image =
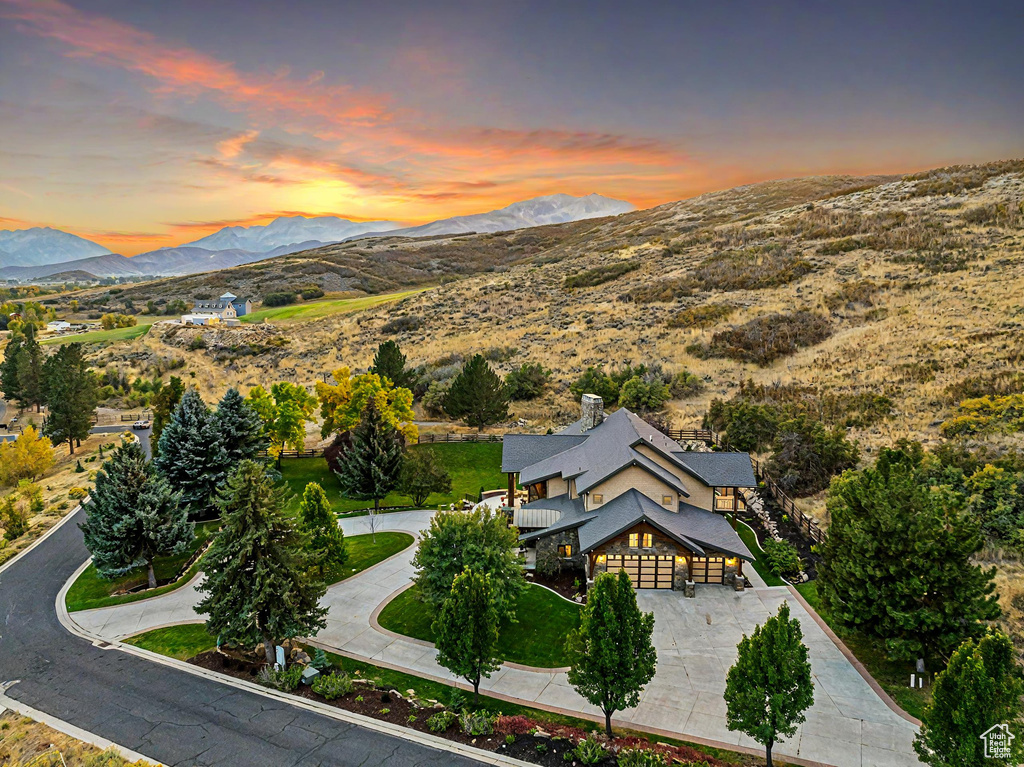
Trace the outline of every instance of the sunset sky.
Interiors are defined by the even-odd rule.
[[[280,214],[337,215],[353,219],[386,218],[410,223],[487,210],[541,194],[597,192],[645,207],[751,181],[813,174],[893,172],[1024,156],[1024,5],[1019,2],[822,3],[485,1],[463,2],[339,2],[335,0],[0,0],[0,229],[51,226],[74,232],[127,255],[195,239],[230,223],[265,223]]]

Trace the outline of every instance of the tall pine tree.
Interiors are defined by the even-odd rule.
[[[179,505],[180,498],[148,462],[140,446],[135,441],[116,447],[98,474],[89,502],[85,504],[86,522],[81,525],[86,545],[93,557],[93,563],[101,576],[112,578],[143,565],[147,568],[149,588],[157,586],[153,564],[156,556],[182,553],[194,537],[193,525],[188,520],[185,508]]]
[[[42,431],[55,445],[66,441],[69,445],[70,454],[74,454],[75,442],[87,438],[93,422],[98,401],[98,389],[95,376],[86,363],[80,342],[62,345],[57,352],[45,361],[44,374],[46,402],[49,411]]]
[[[35,406],[38,412],[40,406],[46,401],[44,393],[44,356],[38,343],[31,334],[23,341],[16,357],[16,369],[19,405],[24,408]]]
[[[157,468],[173,487],[181,491],[183,502],[188,505],[190,514],[195,518],[208,518],[216,512],[213,496],[226,477],[229,466],[229,461],[212,414],[195,388],[190,388],[183,396],[159,439],[159,453],[153,461]]]
[[[885,641],[887,652],[894,660],[946,659],[964,638],[981,635],[984,622],[998,617],[1000,610],[993,592],[994,570],[984,570],[971,559],[984,543],[978,521],[965,514],[963,498],[945,487],[930,488],[921,481],[910,457],[899,451],[888,450],[881,453],[875,467],[848,472],[832,483],[826,503],[832,520],[822,550],[823,560],[819,566],[819,592],[826,610],[844,625]]]
[[[222,527],[215,537],[204,559],[206,579],[198,588],[205,596],[195,608],[198,613],[207,615],[207,630],[224,641],[252,647],[263,641],[267,663],[274,664],[275,646],[281,641],[299,636],[313,636],[324,626],[327,609],[317,606],[326,589],[323,583],[309,578],[308,540],[295,516],[285,512],[283,494],[262,464],[245,459],[230,476],[218,497]]]
[[[358,500],[374,500],[374,511],[379,511],[380,500],[397,487],[402,466],[403,454],[397,430],[387,423],[371,399],[368,404],[359,425],[353,432],[352,444],[340,462],[340,470],[336,471],[344,496]]]
[[[344,534],[332,509],[325,491],[319,484],[310,482],[306,486],[299,508],[302,525],[310,539],[310,559],[320,578],[329,573],[338,575],[338,571],[347,560],[348,556]]]
[[[640,612],[632,585],[624,569],[617,574],[607,573],[599,574],[589,592],[579,628],[570,633],[565,646],[574,660],[567,676],[569,683],[581,696],[604,711],[607,737],[612,738],[611,719],[614,712],[638,706],[641,691],[655,674],[657,657],[653,642],[654,614]]]
[[[266,449],[267,441],[263,434],[263,421],[251,406],[246,402],[237,389],[231,387],[220,401],[214,416],[215,426],[220,436],[231,467],[245,459],[254,459],[260,450]]]
[[[814,703],[813,685],[807,647],[803,643],[799,620],[790,618],[789,603],[783,602],[777,614],[767,619],[763,625],[756,626],[750,638],[744,635],[737,647],[737,660],[728,672],[725,695],[728,728],[743,732],[765,746],[767,767],[773,767],[772,750],[779,737],[794,735],[799,724],[805,721],[804,711]]]
[[[18,383],[17,358],[22,346],[22,339],[14,336],[5,347],[3,361],[0,365],[0,391],[8,401],[17,401],[21,400],[20,387]]]
[[[482,430],[485,426],[508,420],[508,405],[509,399],[501,378],[492,370],[483,356],[477,353],[465,366],[454,380],[445,397],[443,405],[444,411],[452,417],[461,419],[469,426]]]
[[[406,369],[407,359],[396,342],[392,340],[388,340],[379,345],[369,370],[370,372],[389,379],[395,387],[412,388],[416,375],[411,371]]]

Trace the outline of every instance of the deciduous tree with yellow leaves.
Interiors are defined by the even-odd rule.
[[[333,371],[334,384],[317,382],[315,389],[321,405],[321,415],[324,420],[321,432],[324,438],[333,433],[340,433],[352,430],[359,424],[370,400],[385,423],[402,433],[407,441],[416,441],[419,431],[413,422],[414,416],[412,407],[413,395],[409,389],[393,386],[390,380],[371,372],[353,376],[348,366]]]

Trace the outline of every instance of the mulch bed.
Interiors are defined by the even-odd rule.
[[[353,675],[354,691],[329,702],[303,684],[290,694],[485,750],[502,754],[546,767],[580,764],[578,759],[565,759],[565,753],[574,749],[575,743],[587,736],[587,732],[573,727],[552,725],[520,716],[502,716],[496,721],[494,734],[474,736],[463,733],[457,722],[443,732],[432,732],[427,725],[427,719],[446,707],[431,699],[421,699],[414,704],[408,691],[378,688],[374,682]],[[230,655],[213,649],[187,661],[193,665],[249,681],[255,681],[264,664],[256,662],[241,654]],[[726,763],[686,746],[658,745],[639,737],[615,738],[611,745],[616,748],[654,748],[672,757],[674,764],[705,763],[711,767],[732,767]],[[614,767],[616,759],[610,756],[598,763],[599,767]],[[601,729],[595,723],[594,730]]]
[[[574,595],[580,594],[585,596],[587,588],[586,583],[586,576],[583,568],[577,569],[563,569],[549,576],[541,576],[532,571],[526,571],[526,579],[551,589],[568,599],[573,599]]]

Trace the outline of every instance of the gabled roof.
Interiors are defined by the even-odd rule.
[[[709,486],[726,487],[756,487],[757,483],[753,471],[749,454],[729,452],[684,452],[675,452],[675,458],[690,472]]]
[[[501,471],[505,473],[514,472],[521,472],[524,467],[532,465],[565,451],[585,441],[585,436],[541,435],[509,434],[504,437],[503,442]]]
[[[678,512],[666,509],[633,488],[593,511],[585,512],[580,498],[569,500],[567,495],[536,501],[523,507],[546,508],[560,507],[562,514],[558,522],[545,529],[521,535],[520,540],[525,541],[544,537],[563,530],[577,528],[581,553],[587,553],[644,521],[695,554],[704,555],[708,550],[739,557],[750,561],[754,558],[725,518],[717,514],[682,503]]]
[[[204,310],[223,311],[232,305],[228,302],[218,301],[197,301],[193,307],[193,311],[198,310]]]

